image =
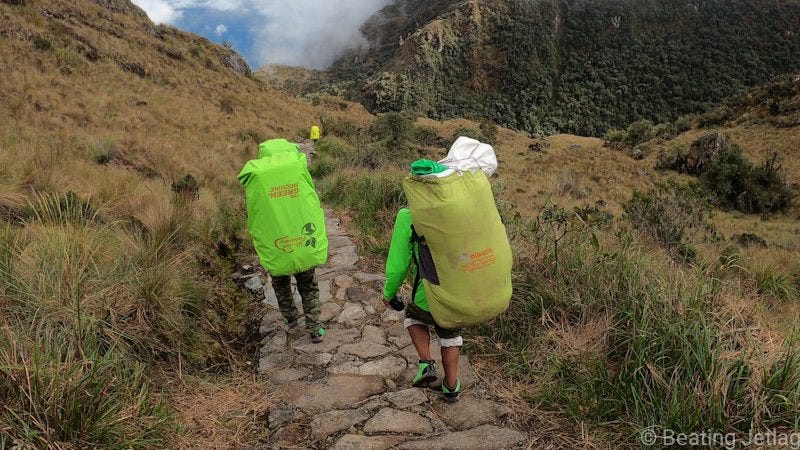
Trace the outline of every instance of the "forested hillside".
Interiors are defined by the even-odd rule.
[[[673,120],[682,115],[706,110],[709,106],[776,75],[796,69],[800,63],[800,1],[654,0],[476,0],[457,2],[403,0],[388,7],[362,28],[372,44],[369,50],[347,54],[330,71],[331,80],[315,87],[341,92],[363,102],[373,112],[412,109],[435,118],[471,116],[529,132],[545,134],[563,132],[594,136],[644,118],[657,123]]]

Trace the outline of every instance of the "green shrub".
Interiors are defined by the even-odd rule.
[[[759,293],[769,295],[781,301],[795,301],[800,300],[800,290],[796,284],[791,274],[784,272],[776,267],[767,267],[755,271],[755,276],[756,286]]]
[[[661,123],[654,127],[652,132],[654,137],[664,140],[670,140],[674,138],[678,134],[677,127],[672,123]]]
[[[327,176],[334,172],[336,170],[335,166],[329,157],[325,155],[318,155],[314,157],[314,158],[309,168],[309,172],[313,178],[318,180]]]
[[[37,50],[46,51],[52,49],[52,45],[50,41],[45,38],[38,35],[33,37],[32,42],[34,46]]]
[[[354,221],[366,242],[366,246],[370,252],[380,255],[387,254],[395,217],[398,210],[406,205],[405,195],[402,187],[402,179],[404,175],[400,173],[361,172],[356,175],[350,174],[335,174],[325,179],[318,184],[324,201],[339,207],[348,208],[354,215]]]
[[[480,131],[470,127],[462,127],[457,128],[454,132],[452,136],[452,140],[454,141],[460,137],[468,137],[477,140],[481,142],[488,143],[488,138]]]
[[[332,135],[346,140],[351,143],[354,143],[362,130],[356,123],[343,118],[336,118],[324,114],[320,114],[320,125],[325,135]],[[308,136],[308,131],[304,129],[302,137],[307,138]]]
[[[694,128],[694,126],[698,119],[698,116],[695,114],[691,114],[687,115],[684,115],[675,120],[674,125],[677,133],[683,133],[690,130]]]
[[[653,123],[648,120],[642,120],[630,124],[626,131],[626,137],[624,141],[626,144],[633,146],[637,145],[651,139],[654,135],[654,130]]]
[[[441,146],[443,143],[443,139],[438,135],[438,131],[433,127],[427,126],[415,126],[412,133],[413,139],[414,142],[420,145],[428,147],[433,146]]]
[[[674,182],[657,185],[654,189],[647,193],[636,191],[631,200],[624,205],[625,216],[637,230],[649,236],[668,249],[675,251],[682,257],[691,252],[688,246],[693,242],[719,238],[715,228],[709,220],[711,208],[696,186],[680,185]]]
[[[717,203],[724,208],[737,209],[746,213],[773,213],[782,211],[789,207],[793,198],[793,193],[787,184],[781,167],[777,162],[777,155],[770,156],[761,166],[753,167],[751,162],[744,156],[740,147],[732,145],[728,150],[717,155],[710,163],[700,178],[704,185],[714,196]]]
[[[669,144],[663,149],[658,154],[655,166],[655,170],[672,170],[680,173],[684,173],[686,168],[687,160],[690,150],[688,145],[680,142],[674,142]]]
[[[723,125],[725,123],[733,116],[734,112],[729,106],[723,105],[713,109],[700,116],[698,123],[699,127],[702,128],[719,125]]]
[[[496,144],[499,133],[499,129],[497,125],[491,122],[486,121],[482,121],[479,126],[480,132],[484,137],[486,141],[481,141],[492,145]]]
[[[378,141],[387,142],[391,145],[396,145],[403,144],[411,139],[413,127],[413,119],[407,115],[400,113],[385,113],[379,115],[370,126],[369,133],[373,140]]]
[[[607,143],[611,144],[625,142],[627,139],[627,134],[625,131],[614,129],[609,129],[605,134],[602,139]]]

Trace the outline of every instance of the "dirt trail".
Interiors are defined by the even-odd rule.
[[[320,286],[321,318],[327,331],[324,343],[313,345],[301,326],[288,333],[277,308],[277,303],[269,282],[265,286],[266,303],[271,307],[262,322],[261,332],[264,337],[258,369],[260,375],[279,385],[285,402],[269,414],[270,437],[267,448],[400,449],[484,449],[517,448],[528,438],[525,434],[509,427],[508,419],[512,414],[511,408],[496,401],[480,382],[467,357],[461,356],[460,375],[464,389],[459,403],[447,404],[434,390],[410,388],[410,381],[415,374],[418,357],[403,326],[403,313],[387,309],[382,304],[380,292],[384,278],[382,274],[364,272],[354,244],[339,222],[327,212],[327,227],[330,244],[330,263],[317,269]],[[443,374],[439,349],[434,337],[432,348],[440,378]],[[299,295],[294,296],[299,308]]]

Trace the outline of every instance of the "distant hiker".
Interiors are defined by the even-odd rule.
[[[321,136],[320,128],[316,125],[313,125],[310,130],[310,140],[316,145],[318,142]]]
[[[280,310],[289,329],[296,327],[299,321],[299,316],[293,300],[291,277],[295,277],[302,302],[305,319],[305,326],[314,343],[322,342],[325,331],[319,324],[319,292],[314,268],[327,262],[328,246],[324,214],[307,166],[307,159],[297,145],[280,138],[260,143],[258,158],[247,163],[238,176],[239,181],[245,188],[247,196],[248,226],[261,264],[270,274]]]
[[[486,174],[491,175],[498,166],[492,147],[470,139],[460,138],[453,147],[444,165],[433,161],[421,160],[411,165],[411,175],[402,182],[410,207],[401,209],[397,214],[386,266],[386,281],[383,294],[384,303],[397,310],[402,310],[404,305],[396,296],[411,267],[412,285],[412,299],[405,308],[405,324],[420,359],[417,373],[411,384],[416,387],[428,386],[437,379],[435,364],[430,352],[430,327],[434,328],[439,338],[445,375],[441,388],[445,400],[455,403],[462,388],[458,375],[459,356],[463,340],[459,333],[462,328],[491,320],[508,308],[511,295],[511,249],[504,227],[500,219]]]

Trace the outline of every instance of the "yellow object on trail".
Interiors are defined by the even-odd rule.
[[[320,139],[320,128],[315,125],[311,127],[310,135],[310,139],[314,141],[316,141]]]

